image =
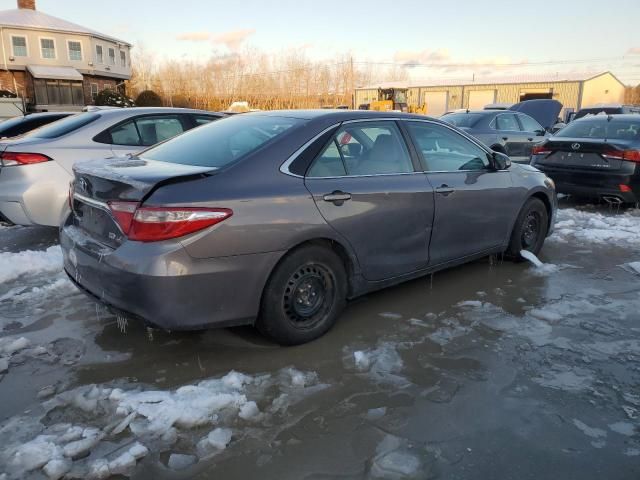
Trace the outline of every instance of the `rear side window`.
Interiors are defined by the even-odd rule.
[[[141,154],[142,158],[173,163],[213,167],[222,167],[244,157],[281,136],[293,126],[303,122],[303,120],[286,117],[267,116],[243,114],[231,117],[190,131],[176,138],[147,150]]]
[[[148,116],[135,118],[115,126],[108,130],[108,135],[99,134],[96,140],[105,143],[110,143],[115,145],[130,146],[150,146],[169,139],[184,132],[185,129],[178,115],[158,115],[156,116]]]
[[[48,139],[58,138],[77,130],[97,120],[101,115],[94,112],[87,112],[74,115],[68,117],[28,133],[26,136],[30,137]]]
[[[382,122],[365,122],[349,124],[339,129],[337,133],[321,154],[314,162],[308,172],[307,177],[355,176],[389,174],[408,173],[415,171],[403,138],[394,122],[384,121]]]
[[[591,138],[600,139],[623,140],[640,141],[640,119],[635,121],[629,120],[613,119],[609,121],[604,115],[603,117],[595,119],[585,119],[572,122],[564,128],[554,135],[555,137],[576,138]]]
[[[495,121],[496,129],[502,131],[520,131],[520,127],[514,114],[501,114],[496,117]]]

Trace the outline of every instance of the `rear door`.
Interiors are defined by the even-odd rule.
[[[493,122],[499,138],[503,143],[507,155],[514,161],[521,162],[528,158],[525,153],[525,145],[527,142],[526,136],[522,130],[518,121],[514,113],[503,113],[496,116]]]
[[[424,164],[429,183],[435,188],[435,214],[429,252],[431,266],[462,258],[504,245],[509,235],[509,229],[518,208],[513,201],[512,181],[508,170],[495,171],[490,165],[488,154],[482,147],[451,128],[434,122],[407,119],[406,124]]]
[[[305,177],[305,183],[323,217],[351,246],[356,254],[364,276],[367,280],[374,281],[403,275],[426,267],[428,263],[428,246],[433,216],[433,191],[423,172],[418,171],[419,165],[416,157],[411,155],[404,137],[395,121],[358,121],[344,123],[312,164]]]

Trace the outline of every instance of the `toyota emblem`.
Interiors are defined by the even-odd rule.
[[[571,146],[572,149],[575,150],[579,150],[581,146],[581,144],[579,143],[573,143]]]

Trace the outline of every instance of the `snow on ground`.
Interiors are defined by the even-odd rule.
[[[53,294],[68,293],[76,290],[73,285],[65,276],[61,275],[50,283],[41,286],[31,287],[32,288],[22,286],[13,288],[0,297],[0,302],[8,301],[17,302],[28,302],[39,299],[45,296]]]
[[[0,253],[0,283],[5,283],[16,279],[25,274],[34,275],[58,271],[62,271],[62,253],[59,246],[52,246],[43,251],[29,250],[15,253],[13,252],[4,252]]]
[[[286,368],[272,374],[250,376],[233,371],[222,377],[208,379],[172,390],[154,390],[135,385],[116,388],[104,385],[83,386],[59,394],[39,406],[40,416],[31,414],[10,419],[0,426],[0,471],[6,471],[11,479],[26,478],[30,473],[37,479],[40,471],[49,478],[60,478],[68,473],[73,478],[106,478],[112,475],[130,475],[142,457],[152,456],[154,461],[160,461],[159,452],[166,452],[170,457],[169,463],[181,470],[201,459],[211,457],[221,452],[243,437],[258,435],[258,426],[280,425],[278,417],[306,396],[325,388],[315,373]],[[10,351],[25,345],[17,345],[21,339],[2,343],[3,351]],[[178,443],[179,452],[173,451]]]
[[[558,216],[554,233],[551,237],[552,240],[568,243],[575,243],[577,247],[585,243],[590,243],[606,245],[640,246],[640,210],[630,210],[620,214],[604,214],[592,211],[567,208],[558,210]]]

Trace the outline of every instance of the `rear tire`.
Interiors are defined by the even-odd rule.
[[[302,247],[288,254],[273,271],[263,293],[260,313],[255,326],[261,333],[282,345],[295,345],[309,342],[325,334],[335,323],[346,304],[347,288],[347,275],[343,263],[338,255],[328,248],[314,245]]]
[[[515,261],[524,261],[520,254],[521,250],[527,250],[537,255],[541,249],[547,236],[549,216],[545,205],[539,198],[530,198],[524,205],[517,218],[506,254],[507,256]]]

